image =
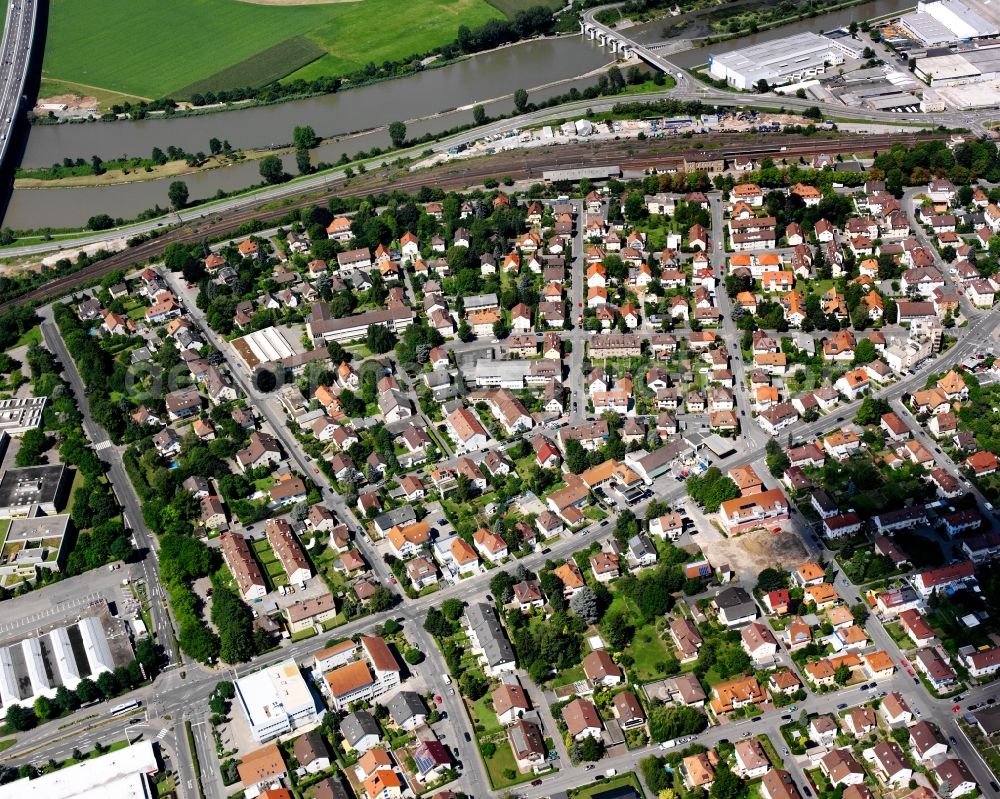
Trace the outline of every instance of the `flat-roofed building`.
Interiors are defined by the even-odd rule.
[[[405,306],[384,310],[370,311],[341,318],[333,318],[326,302],[317,302],[312,305],[307,325],[309,334],[315,342],[319,340],[345,342],[363,338],[371,325],[386,327],[395,334],[403,332],[413,322],[413,312],[409,307]]]
[[[765,80],[768,84],[777,85],[804,80],[824,73],[827,66],[843,63],[844,59],[840,50],[830,39],[811,32],[807,32],[757,45],[708,56],[709,72],[713,78],[724,80],[735,88],[746,90],[755,87],[760,80]]]
[[[162,768],[152,740],[136,742],[127,747],[33,778],[23,778],[0,787],[0,799],[153,799],[157,794],[149,779]]]
[[[11,469],[7,470],[0,479],[0,517],[29,516],[34,506],[47,515],[54,515],[64,505],[69,484],[67,468],[61,464],[55,464]]]
[[[64,540],[69,524],[70,515],[59,515],[12,519],[0,548],[0,575],[5,578],[8,587],[17,582],[18,577],[24,581],[35,582],[37,568],[60,572],[65,562]]]
[[[26,397],[0,400],[0,430],[12,435],[22,434],[28,430],[37,428],[41,425],[43,413],[47,397]]]
[[[311,724],[318,719],[321,712],[294,659],[289,659],[238,679],[235,683],[237,700],[247,719],[250,730],[255,739],[260,742],[268,741],[294,729]]]

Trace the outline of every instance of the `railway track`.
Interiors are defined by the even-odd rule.
[[[768,135],[766,144],[748,144],[743,134],[723,134],[711,140],[720,146],[673,150],[665,145],[679,140],[633,140],[560,146],[558,153],[546,148],[536,151],[510,151],[463,162],[455,162],[400,176],[389,166],[366,173],[364,181],[337,179],[321,190],[309,192],[294,200],[277,204],[272,200],[264,200],[237,211],[207,218],[172,230],[157,238],[115,254],[68,275],[59,277],[1,305],[0,310],[59,296],[117,269],[128,268],[160,255],[170,243],[187,244],[234,235],[243,224],[252,221],[275,222],[294,210],[320,203],[332,195],[355,197],[390,191],[415,193],[426,185],[454,191],[499,175],[520,179],[541,179],[542,170],[576,167],[583,163],[590,167],[619,165],[624,169],[645,171],[675,169],[687,159],[727,158],[736,155],[789,159],[828,153],[878,152],[896,143],[908,144],[944,138],[945,134],[931,133],[858,135],[823,139],[790,135]]]

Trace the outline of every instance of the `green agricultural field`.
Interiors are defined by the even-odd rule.
[[[305,4],[261,4],[231,0],[52,0],[42,76],[49,81],[75,84],[81,92],[90,89],[148,98],[169,96],[193,85],[217,89],[270,81],[294,71],[299,76],[342,74],[362,67],[367,63],[399,59],[451,41],[462,23],[474,27],[504,14],[485,0],[363,0]],[[519,6],[519,0],[497,0],[497,5]]]
[[[496,8],[510,18],[513,18],[517,12],[527,9],[531,7],[541,5],[555,11],[567,4],[560,0],[487,0],[488,3]]]

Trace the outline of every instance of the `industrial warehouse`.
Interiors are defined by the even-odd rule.
[[[59,686],[72,690],[85,678],[95,679],[98,675],[125,664],[131,657],[131,647],[125,634],[117,634],[110,640],[105,628],[105,622],[112,623],[105,613],[100,616],[88,616],[75,623],[55,628],[44,634],[36,635],[0,648],[0,715],[5,716],[9,707],[14,704],[32,705],[37,696],[54,697]]]
[[[1000,15],[986,3],[975,0],[935,0],[931,2],[919,2],[916,11],[901,16],[899,23],[914,39],[927,47],[966,40],[997,36],[1000,32]]]
[[[827,66],[835,66],[843,63],[845,54],[836,40],[813,33],[807,32],[775,41],[771,41],[721,54],[710,54],[708,60],[710,76],[725,81],[732,87],[744,90],[753,89],[762,79],[770,85],[778,85],[805,80],[825,73]]]

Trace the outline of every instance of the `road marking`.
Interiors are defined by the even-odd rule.
[[[161,740],[166,737],[169,733],[169,729],[165,728],[160,731],[156,737],[157,737],[157,739]]]

